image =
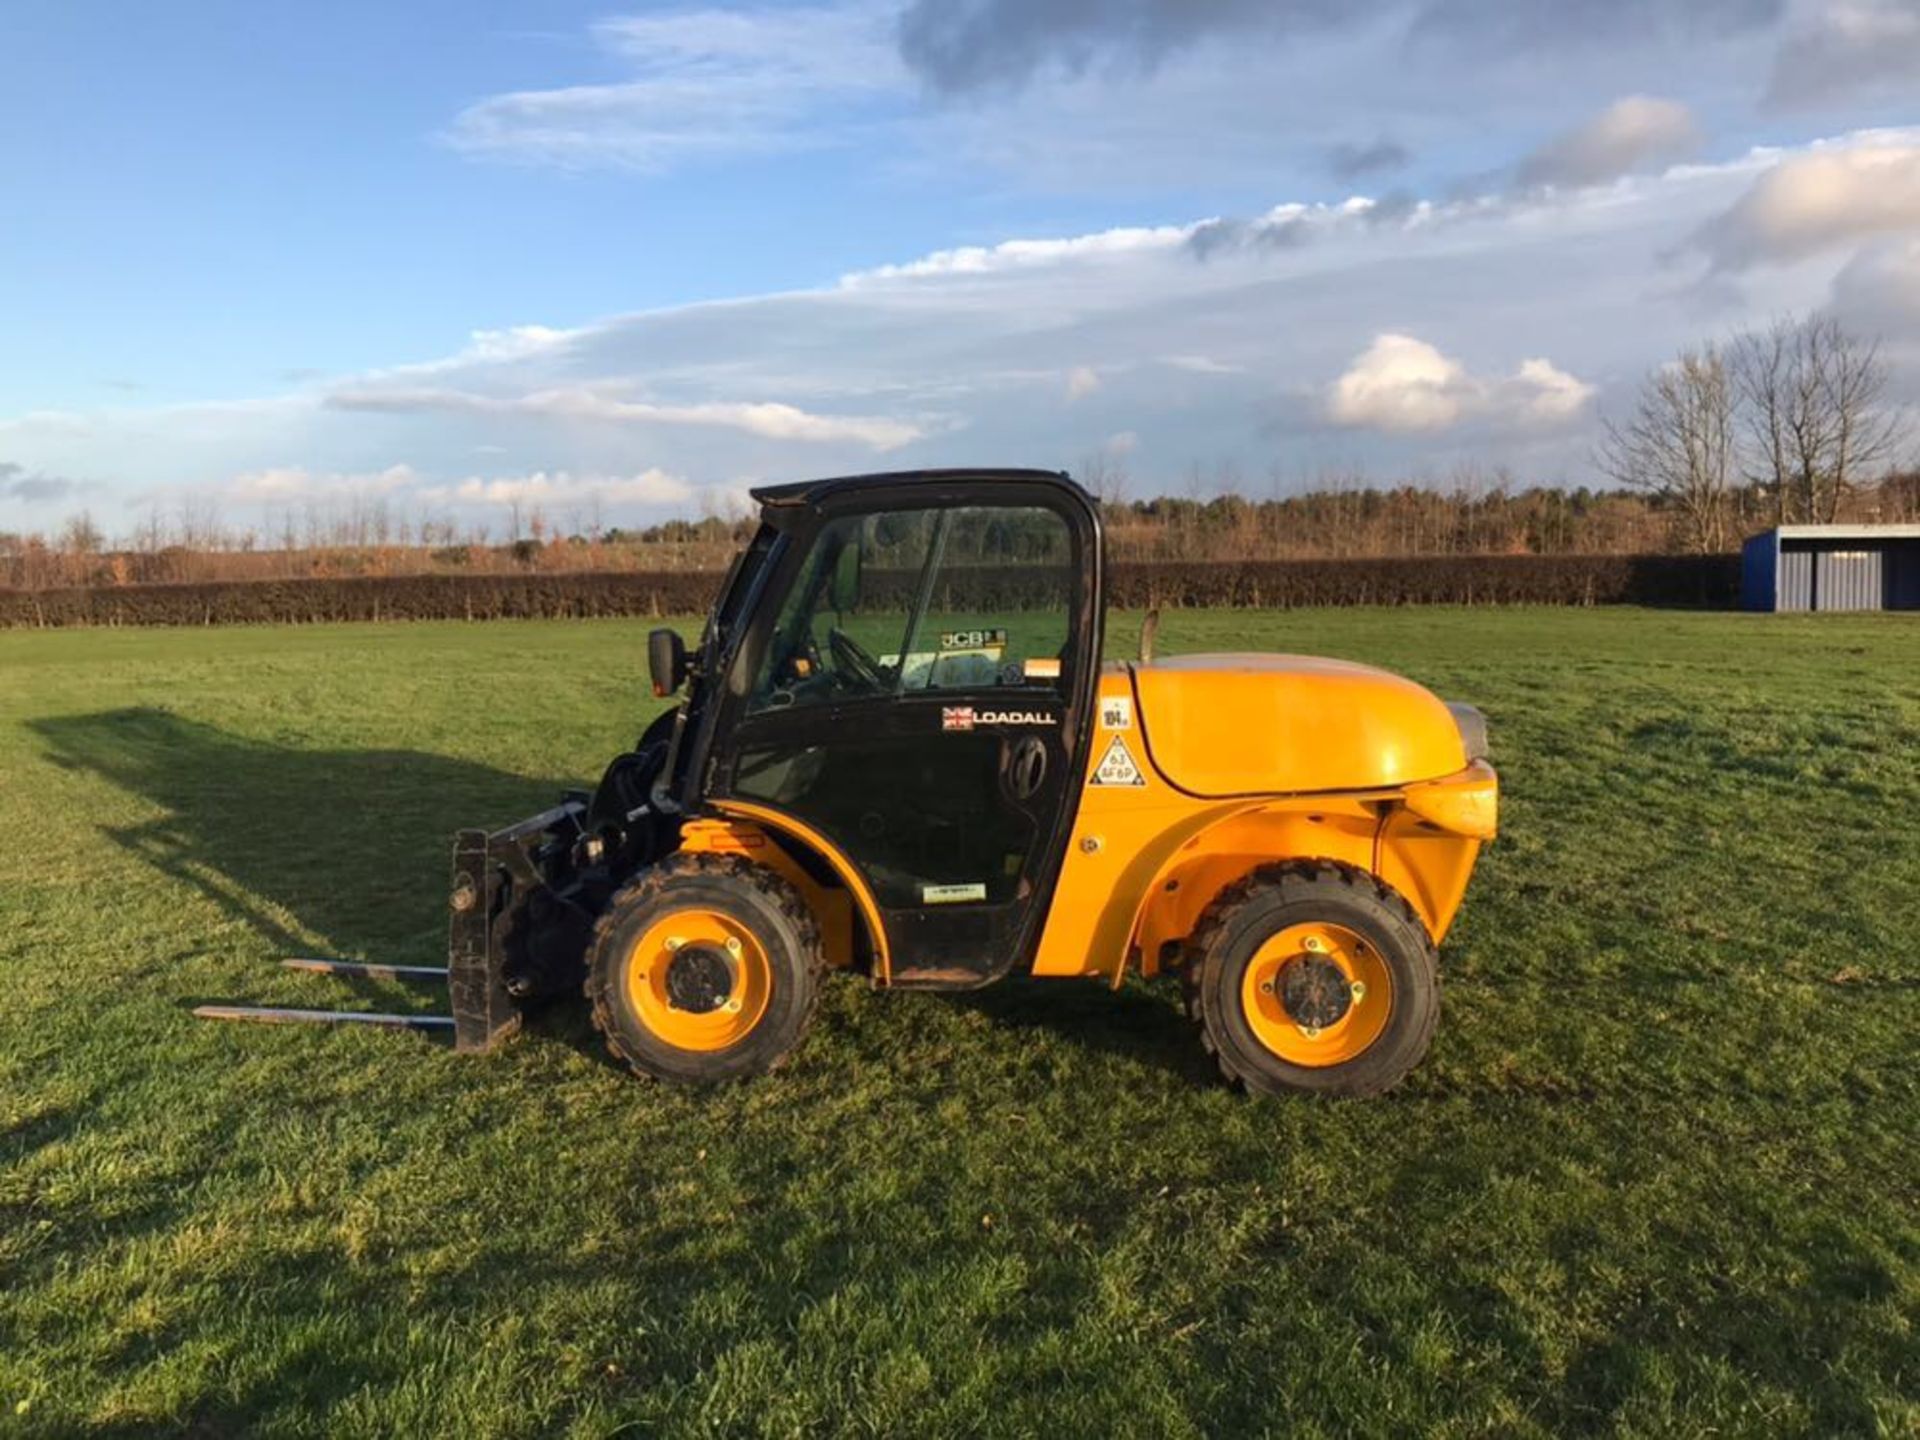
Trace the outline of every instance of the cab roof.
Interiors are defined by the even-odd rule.
[[[761,506],[781,508],[812,505],[833,497],[867,490],[919,485],[946,487],[973,482],[998,483],[1033,483],[1056,488],[1065,487],[1083,496],[1087,493],[1064,472],[1017,468],[944,468],[831,477],[751,489],[751,498]]]

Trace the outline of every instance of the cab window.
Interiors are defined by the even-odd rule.
[[[1072,549],[1067,523],[1058,513],[1043,507],[967,507],[943,511],[923,588],[924,604],[915,612],[901,680],[902,690],[964,690],[1008,687],[1058,689],[1070,625]]]
[[[749,712],[881,695],[991,689],[1061,689],[1073,594],[1072,538],[1064,517],[1041,506],[918,507],[836,519],[819,531],[780,610],[749,699]]]

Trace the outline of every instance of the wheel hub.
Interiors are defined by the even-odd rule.
[[[1282,968],[1279,978],[1280,999],[1289,1019],[1304,1030],[1316,1032],[1331,1028],[1346,1016],[1354,1001],[1352,983],[1338,964],[1322,955],[1304,954],[1291,960]]]
[[[702,944],[687,944],[678,949],[668,963],[665,987],[669,1003],[675,1008],[693,1014],[707,1014],[719,1009],[728,1001],[733,985],[733,976],[727,953],[717,946]]]

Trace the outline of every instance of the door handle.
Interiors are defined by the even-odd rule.
[[[1047,769],[1047,753],[1044,743],[1035,736],[1024,736],[1010,748],[1005,771],[1007,787],[1014,799],[1023,802],[1031,800],[1044,783]]]

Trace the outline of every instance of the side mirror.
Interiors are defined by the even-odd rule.
[[[862,549],[857,539],[850,539],[841,549],[836,559],[829,589],[829,601],[834,612],[842,614],[858,609],[861,590]]]
[[[659,628],[650,632],[648,639],[648,661],[653,694],[657,697],[665,697],[677,692],[686,680],[689,669],[685,644],[678,632],[668,628]]]

